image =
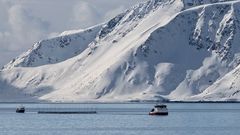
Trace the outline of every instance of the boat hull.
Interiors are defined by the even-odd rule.
[[[25,113],[25,109],[18,109],[17,108],[16,113]]]
[[[150,112],[149,115],[168,115],[168,112]]]

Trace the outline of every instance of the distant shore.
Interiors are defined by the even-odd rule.
[[[127,101],[125,102],[0,102],[0,104],[155,104],[160,103],[158,104],[163,103],[240,103],[240,101]]]

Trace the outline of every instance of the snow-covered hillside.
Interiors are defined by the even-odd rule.
[[[30,49],[26,52],[19,56],[18,58],[14,59],[8,64],[4,66],[5,69],[9,69],[13,67],[34,67],[48,64],[52,64],[64,61],[79,54],[87,48],[89,43],[91,43],[95,38],[101,27],[101,25],[87,29],[87,30],[72,31],[68,31],[64,32],[58,37],[50,39],[43,40],[38,42]]]
[[[239,80],[237,74],[240,57],[240,48],[239,44],[240,36],[240,1],[236,0],[229,1],[225,0],[211,0],[207,1],[201,0],[152,0],[137,5],[103,24],[84,30],[64,32],[58,37],[41,41],[37,43],[28,51],[12,61],[4,67],[0,73],[0,83],[1,101],[18,98],[16,100],[37,100],[60,101],[133,101],[174,100],[240,100],[240,91],[236,88],[240,87],[237,82]],[[233,83],[231,90],[226,83]]]

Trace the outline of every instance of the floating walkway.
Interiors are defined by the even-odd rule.
[[[38,111],[39,114],[95,114],[98,112],[94,111]]]
[[[37,112],[39,114],[95,114],[97,113],[96,109],[92,108],[40,108],[42,109],[38,109]]]

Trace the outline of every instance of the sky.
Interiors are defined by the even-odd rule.
[[[105,22],[110,19],[116,15],[133,6],[138,3],[143,2],[148,0],[0,0],[0,67],[6,64],[11,60],[31,48],[35,42],[37,42],[40,40],[56,36],[62,32],[68,30],[73,30],[82,29],[101,23]]]

